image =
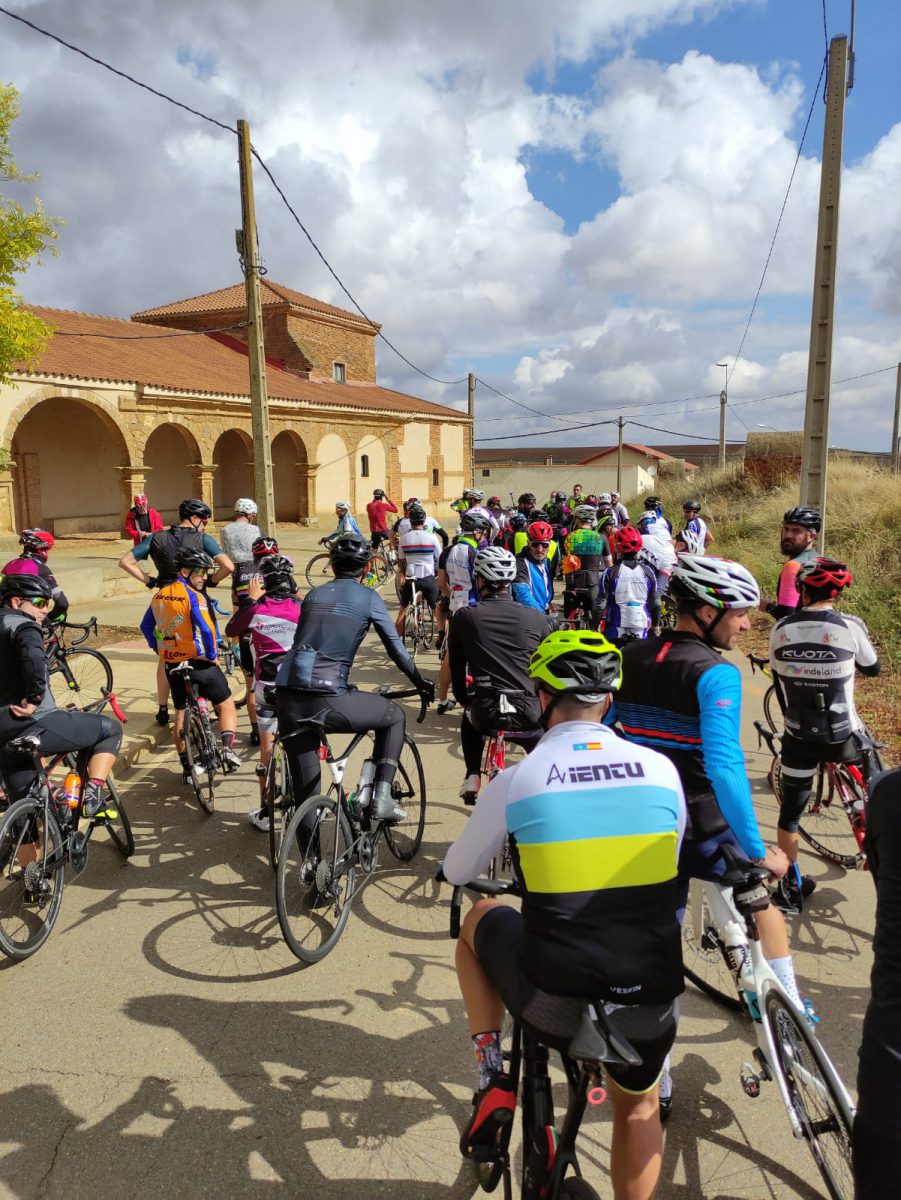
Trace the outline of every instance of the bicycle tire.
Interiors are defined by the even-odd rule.
[[[277,869],[281,844],[294,806],[289,773],[284,752],[279,743],[273,749],[265,782],[265,793],[268,805],[269,817],[269,861],[273,872]]]
[[[435,625],[433,611],[427,602],[423,603],[420,639],[423,649],[430,649],[434,643]]]
[[[55,660],[56,665],[50,668],[49,685],[57,706],[62,710],[74,702],[82,709],[103,699],[104,691],[113,691],[113,674],[111,664],[101,652],[87,648],[77,648],[60,651]]]
[[[27,797],[10,805],[0,821],[0,952],[14,961],[23,961],[38,951],[51,933],[59,912],[65,881],[62,852],[63,839],[59,824],[52,811],[45,812],[43,801]],[[16,867],[15,858],[23,841],[22,822],[34,823],[34,831],[41,842],[46,831],[49,856],[59,861],[50,872],[36,869],[30,874],[34,880],[40,882],[48,898],[40,908],[27,897],[35,893],[26,891],[25,868]],[[43,917],[39,916],[42,908],[46,910]]]
[[[855,869],[862,855],[852,825],[852,819],[848,814],[830,771],[822,765],[817,774],[815,788],[812,799],[799,824],[798,831],[808,845],[823,858],[847,869]],[[844,766],[838,766],[834,769],[840,774],[842,784],[848,791],[850,800],[866,802],[866,793],[857,783]],[[853,843],[854,853],[847,853],[848,840]]]
[[[330,555],[326,552],[315,555],[308,562],[305,569],[305,577],[310,588],[316,587],[333,579],[334,575],[331,569],[331,562]]]
[[[208,815],[213,814],[215,804],[214,797],[216,764],[212,759],[210,744],[211,738],[199,714],[194,709],[189,709],[187,729],[183,733],[188,762],[188,771],[198,805]]]
[[[730,1011],[741,1012],[744,1006],[736,993],[734,977],[727,961],[724,943],[711,918],[704,889],[698,881],[692,879],[682,927],[683,973],[700,991]]]
[[[403,821],[383,826],[386,843],[392,854],[400,861],[410,861],[416,854],[421,845],[424,829],[427,798],[425,777],[420,754],[415,743],[409,736],[405,736],[404,745],[392,785],[392,797],[406,810],[407,816]]]
[[[781,735],[783,728],[783,715],[779,703],[775,685],[771,684],[767,689],[764,695],[763,704],[764,717],[769,728],[774,734]]]
[[[563,1180],[557,1195],[560,1200],[600,1200],[600,1194],[583,1177],[569,1176]]]
[[[415,618],[415,613],[412,607],[408,607],[404,622],[403,642],[414,662],[418,648],[418,641]]]
[[[820,1174],[833,1200],[852,1200],[854,1193],[851,1154],[852,1111],[845,1090],[833,1065],[803,1016],[779,992],[771,991],[767,996],[764,1013],[776,1053],[776,1067],[782,1074],[795,1112]]]
[[[375,576],[375,581],[373,585],[374,590],[378,590],[383,586],[391,572],[387,563],[383,555],[377,553],[372,556],[370,563],[370,570]]]
[[[325,796],[313,796],[296,808],[285,833],[279,857],[276,879],[276,904],[279,922],[286,944],[299,960],[309,965],[320,962],[336,945],[350,916],[350,901],[353,896],[356,866],[352,857],[335,877],[333,862],[349,856],[353,843],[350,826],[338,802]],[[333,924],[328,928],[327,913],[332,908],[337,909]]]
[[[131,825],[127,812],[112,776],[106,779],[106,789],[108,793],[110,802],[118,814],[117,819],[106,819],[102,823],[106,828],[116,848],[123,857],[127,859],[131,857],[135,850],[135,842]]]

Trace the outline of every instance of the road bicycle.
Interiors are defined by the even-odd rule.
[[[58,707],[63,708],[75,700],[79,708],[84,708],[101,700],[105,694],[113,691],[113,671],[108,659],[100,652],[82,645],[92,633],[97,637],[97,617],[92,617],[88,622],[80,623],[65,621],[53,623],[45,629],[44,646],[47,658],[49,687]],[[81,636],[68,638],[69,630],[81,630]]]
[[[281,844],[288,822],[295,807],[289,770],[281,737],[276,735],[264,778],[262,797],[262,809],[269,814],[269,861],[273,871],[277,869]]]
[[[183,716],[182,732],[188,764],[186,775],[193,788],[196,800],[202,811],[209,815],[213,813],[215,805],[214,795],[218,774],[225,771],[221,749],[216,740],[212,727],[209,704],[199,693],[196,685],[191,676],[192,667],[189,659],[170,669],[170,675],[181,674],[185,678],[186,704]]]
[[[331,559],[328,552],[323,552],[315,555],[309,560],[305,568],[305,577],[310,588],[322,585],[333,580],[334,576],[331,565]],[[374,552],[370,559],[368,572],[364,578],[364,582],[377,590],[381,588],[390,574],[394,571],[383,554]]]
[[[559,1039],[540,1033],[516,1019],[506,1020],[502,1041],[507,1070],[519,1100],[522,1116],[522,1160],[520,1197],[524,1200],[601,1200],[598,1192],[582,1177],[575,1144],[587,1105],[598,1106],[606,1100],[602,1071],[605,1065],[639,1066],[642,1060],[630,1043],[610,1028],[602,1002],[560,997],[558,1005],[572,1011],[576,1034]],[[512,1119],[500,1130],[494,1147],[469,1151],[482,1190],[492,1192],[502,1183],[505,1200],[512,1198]],[[477,879],[464,886],[455,886],[451,902],[450,933],[455,940],[459,935],[463,891],[470,890],[491,897],[520,896],[515,880]],[[557,1132],[549,1067],[549,1048],[557,1051],[566,1079],[568,1098],[566,1113]],[[443,872],[437,876],[444,883]]]
[[[763,702],[764,717],[769,728],[774,734],[781,734],[783,726],[783,718],[781,708],[779,704],[775,683],[771,682],[764,695]],[[757,670],[772,681],[772,675],[769,658],[748,653],[747,657],[751,665],[752,676]]]
[[[768,906],[767,872],[741,859],[728,844],[721,849],[728,868],[719,884],[692,880],[683,925],[683,966],[685,977],[711,998],[732,1011],[747,1013],[754,1025],[757,1045],[753,1053],[754,1062],[741,1065],[740,1084],[748,1097],[758,1098],[763,1081],[774,1081],[795,1137],[806,1141],[832,1200],[852,1200],[854,1193],[851,1159],[852,1102],[843,1082],[811,1027],[812,1015],[799,1012],[771,968],[761,949],[755,914]]]
[[[343,779],[350,756],[372,733],[358,733],[337,757],[322,727],[313,721],[303,722],[282,741],[313,731],[318,735],[332,779],[327,795],[312,796],[294,808],[277,849],[276,899],[279,921],[285,941],[297,958],[308,965],[318,962],[334,948],[346,925],[355,894],[377,867],[379,843],[382,836],[394,857],[403,862],[411,860],[419,849],[424,831],[426,803],[426,784],[421,759],[414,741],[407,735],[391,788],[392,798],[407,811],[404,821],[390,824],[371,818],[368,799],[362,807],[357,801],[357,791],[347,792]],[[391,700],[420,694],[415,689],[393,692],[381,688],[378,693]],[[422,696],[418,723],[423,720],[429,702]]]
[[[417,580],[410,578],[412,595],[405,616],[403,640],[414,660],[419,650],[428,650],[433,645],[434,631],[434,617],[432,609],[416,585]]]
[[[867,804],[869,795],[869,778],[884,768],[879,751],[885,746],[873,740],[866,730],[860,732],[862,761],[870,760],[866,770],[855,762],[821,762],[815,775],[810,801],[798,828],[799,833],[813,850],[826,860],[848,869],[867,869],[865,846]],[[776,744],[776,735],[760,722],[754,722],[760,745],[765,742],[773,757],[768,774],[768,781],[775,798],[781,802],[781,756]]]
[[[79,774],[79,798],[86,780],[84,760],[79,768],[75,754],[58,754],[44,766],[38,734],[27,733],[4,744],[4,750],[31,757],[36,776],[25,798],[10,804],[0,816],[0,952],[18,962],[31,956],[46,942],[58,917],[65,881],[66,863],[75,877],[86,867],[90,840],[97,827],[106,828],[118,852],[127,859],[134,852],[135,844],[127,813],[111,776],[106,783],[106,804],[94,818],[79,819],[80,799],[73,807],[62,788],[53,788],[50,775],[61,763]],[[119,721],[127,721],[111,692],[87,710],[97,712],[108,703]]]

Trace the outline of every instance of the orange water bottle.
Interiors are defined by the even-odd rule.
[[[80,803],[80,795],[81,783],[79,775],[73,771],[69,771],[65,777],[63,787],[64,797],[64,801],[69,809],[74,810],[78,808]]]

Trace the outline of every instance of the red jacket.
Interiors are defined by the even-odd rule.
[[[150,531],[143,531],[138,528],[136,522],[136,510],[133,506],[128,512],[125,521],[125,534],[131,537],[135,546],[139,544],[150,534],[163,529],[164,525],[160,513],[148,506],[147,515],[150,520]]]
[[[386,512],[398,513],[397,506],[386,499],[384,500],[372,500],[366,507],[371,532],[387,532]]]

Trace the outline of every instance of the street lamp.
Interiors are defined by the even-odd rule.
[[[724,368],[725,372],[724,379],[724,387],[720,394],[720,433],[719,456],[719,468],[724,470],[726,463],[725,435],[726,423],[726,414],[728,379],[728,363],[724,362],[718,362],[716,366]]]
[[[776,428],[771,425],[757,422],[757,427],[764,429],[769,429],[775,432],[780,432]]]

